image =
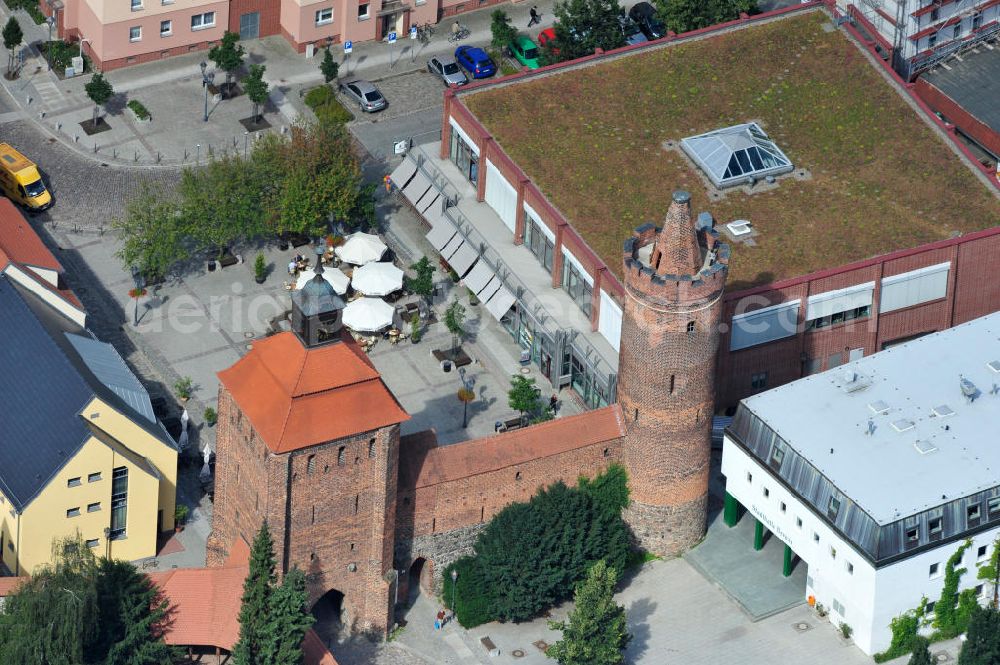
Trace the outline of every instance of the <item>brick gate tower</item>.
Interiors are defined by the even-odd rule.
[[[631,504],[624,514],[642,548],[661,555],[674,555],[695,544],[704,535],[706,526],[715,369],[724,286],[728,271],[729,247],[720,241],[708,214],[696,229],[691,218],[690,194],[680,191],[675,192],[662,228],[644,224],[624,243],[624,279],[625,293],[619,362],[618,400],[622,407],[627,429],[623,444],[623,460],[630,477]]]

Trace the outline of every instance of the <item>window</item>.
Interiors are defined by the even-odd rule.
[[[515,480],[520,480],[521,478],[521,472],[519,471],[515,473]]]
[[[842,354],[838,352],[830,355],[828,359],[828,369],[831,369],[841,365],[843,362],[842,358]]]
[[[113,470],[111,500],[111,517],[110,538],[115,539],[123,537],[126,533],[127,511],[128,471],[127,467],[118,467]]]
[[[554,237],[550,238],[546,232],[548,228],[542,223],[535,220],[526,210],[524,213],[526,234],[525,244],[545,270],[551,274],[553,266],[554,248]]]
[[[813,538],[814,542],[818,544],[820,541],[820,537],[818,533],[814,532],[813,534]]]
[[[763,495],[765,498],[769,498],[769,488],[765,487],[763,489]]]
[[[137,11],[143,9],[143,0],[131,0],[131,11]]]
[[[338,466],[343,466],[345,463],[345,454],[346,446],[341,446],[338,448],[337,461]]]
[[[914,526],[906,529],[905,534],[905,544],[907,548],[915,546],[919,541],[919,527]]]
[[[846,610],[844,606],[837,599],[833,599],[833,611],[842,617],[846,618]]]
[[[172,20],[165,20],[160,22],[160,33],[161,37],[166,37],[172,35]]]
[[[731,323],[732,327],[730,341],[730,350],[734,351],[792,336],[797,333],[797,320],[800,307],[800,299],[776,305],[733,316]]]
[[[686,330],[688,334],[695,332],[696,326],[696,325],[695,321],[690,321],[687,323]]]
[[[355,515],[358,514],[359,506],[359,494],[354,497],[353,507],[353,511]]]
[[[827,514],[828,518],[832,520],[836,520],[838,515],[841,504],[840,500],[835,497],[831,496],[828,505]]]
[[[359,4],[358,9],[358,20],[367,20],[370,16],[370,3],[367,2]]]
[[[368,455],[369,459],[374,459],[376,456],[376,441],[373,437],[368,444]]]
[[[98,546],[99,544],[99,539],[90,539],[86,540],[86,546],[90,548],[94,548]]]
[[[936,45],[937,39],[937,33],[933,33],[928,36],[927,40],[927,44],[928,48],[932,48]]]
[[[592,300],[592,284],[589,279],[585,274],[564,252],[564,264],[563,287],[577,305],[587,316],[591,316]]]
[[[935,517],[928,520],[929,536],[930,540],[938,540],[941,538],[943,529],[942,526],[942,517]]]
[[[975,526],[979,524],[981,516],[981,504],[967,506],[967,521],[969,527]]]
[[[980,29],[983,23],[983,15],[979,12],[977,12],[973,15],[972,20],[971,29],[974,31]]]
[[[88,504],[87,509],[88,513],[96,512],[100,511],[101,507],[100,502],[96,502]]]
[[[867,318],[870,314],[871,306],[867,305],[836,313],[807,321],[806,326],[806,330],[814,330],[826,328],[837,324],[862,318]]]
[[[197,30],[214,27],[215,23],[215,11],[192,15],[191,20],[191,30]]]
[[[71,478],[67,480],[67,487],[76,487],[81,485],[81,477],[74,477],[76,478]]]
[[[931,601],[926,603],[925,610],[925,616],[930,614],[933,613],[935,605],[936,605],[936,601]]]
[[[849,575],[853,575],[854,569],[854,567],[852,563],[848,562],[847,561],[845,566],[846,570]]]
[[[134,26],[129,28],[129,41],[132,42],[141,41],[141,26]]]
[[[787,508],[786,504],[784,502],[780,502],[779,506],[780,512],[785,513],[787,509]]]
[[[785,455],[785,451],[776,445],[772,448],[769,464],[774,471],[779,471]]]
[[[313,473],[315,469],[315,455],[309,455],[307,458],[307,474]]]
[[[1000,497],[995,497],[988,500],[987,504],[988,512],[989,519],[995,519],[1000,516]]]
[[[315,524],[315,505],[311,505],[311,524]]]
[[[327,8],[320,9],[315,12],[315,25],[320,26],[329,24],[333,22],[333,10],[332,6]]]
[[[752,479],[753,477],[751,472],[747,472],[746,476],[747,482],[752,484]]]
[[[939,17],[939,7],[935,7],[931,10],[930,15],[930,22],[938,21]]]
[[[96,482],[101,480],[101,474],[102,473],[98,472],[88,474],[88,483]]]
[[[837,555],[837,551],[835,547],[831,546],[830,549],[830,555],[832,559],[836,559]]]
[[[962,27],[960,22],[954,26],[953,30],[952,39],[956,39],[960,38],[962,31]]]
[[[765,388],[767,384],[768,373],[766,372],[752,374],[751,379],[751,388],[754,390],[761,390]]]
[[[796,526],[801,529],[803,525],[803,521],[802,520],[800,517],[796,517]]]
[[[161,5],[170,5],[174,3],[176,1],[174,0],[161,0]]]
[[[939,563],[935,562],[929,566],[929,577],[932,578],[939,574]]]
[[[80,515],[80,507],[74,507],[66,510],[66,516],[68,518],[75,517]]]
[[[988,547],[989,546],[984,545],[977,547],[977,561],[981,561],[985,559],[987,555]]]

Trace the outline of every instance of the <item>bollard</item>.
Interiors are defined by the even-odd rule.
[[[186,161],[189,155],[187,149],[184,149],[184,156],[182,161]]]
[[[56,130],[59,131],[60,131],[62,127],[62,123],[61,122],[57,122],[55,126]]]
[[[156,163],[160,163],[161,159],[161,155],[159,151],[157,151],[156,158]]]
[[[95,141],[94,146],[94,153],[97,153],[98,151],[98,147]]]
[[[74,138],[74,142],[79,142],[79,135],[75,135]]]
[[[40,118],[44,119],[46,116],[46,111],[41,111],[39,115]]]
[[[33,99],[30,95],[28,96],[27,97],[27,105],[29,105],[32,103]]]
[[[134,154],[134,162],[138,162],[139,161],[139,157],[137,151],[135,151]]]

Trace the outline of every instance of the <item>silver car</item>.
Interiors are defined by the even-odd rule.
[[[380,91],[369,81],[357,79],[349,82],[339,84],[339,90],[347,96],[358,103],[362,112],[375,112],[383,109],[387,107],[387,101]]]
[[[467,84],[468,80],[465,74],[453,58],[449,56],[440,56],[429,59],[427,63],[427,70],[442,80],[446,86],[456,85],[461,86]]]

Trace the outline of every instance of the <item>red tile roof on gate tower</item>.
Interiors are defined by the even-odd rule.
[[[284,332],[254,343],[251,351],[231,367],[219,373],[219,378],[271,451],[284,453],[406,421],[409,417],[383,382],[378,372],[346,332],[340,341],[309,349],[293,332]]]

